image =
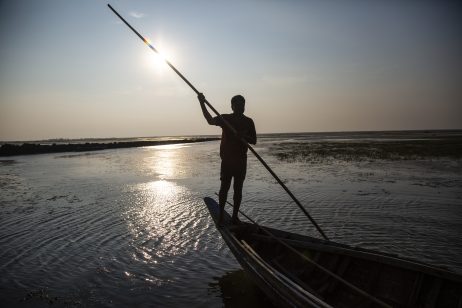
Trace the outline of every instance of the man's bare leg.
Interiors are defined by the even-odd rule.
[[[227,196],[231,183],[231,178],[227,179],[222,179],[219,193],[219,200],[220,212],[219,217],[218,224],[221,224],[223,219],[223,214],[225,205],[227,200]]]
[[[232,223],[235,224],[239,223],[239,221],[238,214],[242,198],[242,193],[244,178],[240,179],[238,179],[234,178],[233,188],[234,192],[233,196],[234,206],[232,218]]]

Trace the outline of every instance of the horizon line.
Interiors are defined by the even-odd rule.
[[[13,140],[0,140],[0,144],[13,143],[24,142],[22,143],[35,142],[42,142],[61,141],[84,140],[100,140],[123,139],[148,138],[178,138],[180,137],[185,138],[192,137],[221,136],[221,132],[220,134],[203,134],[181,135],[169,135],[147,136],[113,137],[84,137],[70,138],[62,137],[43,139],[35,139]],[[454,131],[461,131],[462,133],[462,128],[438,128],[436,129],[408,129],[386,130],[358,130],[324,131],[309,131],[287,132],[267,132],[257,133],[257,135],[273,135],[296,134],[314,134],[337,133],[368,133],[391,132],[428,132],[447,131],[445,132]]]

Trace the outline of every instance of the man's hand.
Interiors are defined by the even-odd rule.
[[[216,125],[216,124],[213,119],[213,118],[210,114],[205,104],[206,100],[204,95],[202,94],[204,93],[199,93],[198,95],[198,99],[200,103],[200,106],[202,110],[204,116],[208,123],[208,124],[212,125]]]
[[[206,100],[204,95],[203,93],[199,93],[198,95],[198,99],[201,104],[204,104]]]

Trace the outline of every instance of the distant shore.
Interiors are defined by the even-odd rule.
[[[8,143],[4,144],[0,147],[0,156],[30,155],[37,154],[71,152],[77,152],[94,151],[121,148],[128,148],[149,146],[168,145],[172,144],[193,143],[219,140],[220,138],[201,137],[203,138],[189,138],[151,141],[133,141],[121,142],[99,143],[71,143],[63,144],[65,143],[42,144],[34,143],[12,144]]]

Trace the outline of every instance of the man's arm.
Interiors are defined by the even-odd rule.
[[[211,115],[207,109],[205,105],[205,97],[201,92],[198,96],[198,100],[199,100],[202,111],[205,118],[209,125],[217,125],[215,120]]]

